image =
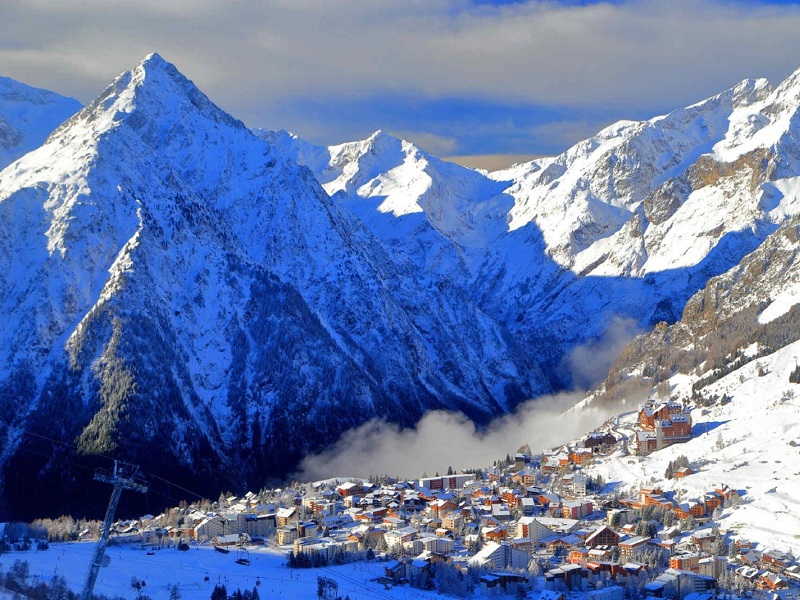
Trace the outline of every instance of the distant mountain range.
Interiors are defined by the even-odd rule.
[[[170,63],[155,54],[115,80],[98,98],[62,123],[78,106],[75,101],[0,79],[0,212],[0,391],[0,460],[5,504],[1,517],[57,513],[85,503],[87,473],[63,466],[74,450],[59,443],[42,452],[40,435],[77,446],[83,454],[116,456],[204,493],[286,477],[304,455],[326,447],[346,430],[375,417],[411,426],[429,408],[456,410],[483,424],[527,398],[585,383],[569,359],[575,348],[601,336],[621,317],[659,334],[682,327],[680,319],[722,274],[766,262],[775,239],[787,240],[798,212],[800,72],[773,88],[765,80],[746,81],[704,102],[643,122],[620,122],[559,155],[488,174],[446,162],[380,131],[365,140],[324,149],[284,132],[252,131],[217,107]],[[761,303],[784,291],[782,277],[766,268],[749,283]],[[620,382],[642,367],[628,349],[614,368]],[[596,356],[604,374],[616,357]]]

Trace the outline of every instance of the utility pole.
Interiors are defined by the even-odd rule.
[[[81,594],[81,600],[91,600],[99,570],[102,565],[107,544],[111,525],[123,490],[125,489],[143,493],[147,492],[149,486],[140,476],[139,466],[115,460],[113,470],[110,474],[105,468],[97,470],[94,477],[95,480],[113,485],[113,489],[105,517],[101,536],[94,549],[89,567]]]

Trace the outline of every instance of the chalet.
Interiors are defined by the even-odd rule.
[[[597,563],[611,560],[612,556],[612,548],[609,546],[597,546],[589,549],[587,556],[587,561]]]
[[[568,555],[566,561],[571,564],[585,565],[588,560],[589,553],[590,549],[585,547],[579,547],[571,550]]]
[[[709,514],[713,513],[714,510],[719,507],[723,504],[723,500],[722,495],[715,491],[711,491],[704,494],[704,500],[706,512]]]
[[[385,566],[384,573],[385,577],[390,580],[395,584],[400,584],[407,581],[407,561],[394,561]]]
[[[409,563],[408,572],[409,579],[415,579],[430,573],[431,569],[431,557],[423,554],[414,559]]]
[[[771,572],[764,572],[755,583],[758,590],[774,590],[785,589],[789,587],[789,583],[778,574]]]
[[[350,481],[344,483],[337,487],[337,492],[343,497],[348,497],[361,494],[364,492],[364,487],[361,481]]]
[[[538,497],[538,503],[550,509],[559,509],[561,505],[562,500],[557,494],[548,492],[541,492]]]
[[[499,495],[493,494],[493,495],[483,496],[482,503],[486,506],[499,505],[503,503]]]
[[[498,542],[506,539],[508,532],[508,527],[504,526],[484,527],[481,531],[482,536],[487,540],[497,541]]]
[[[586,546],[592,548],[600,546],[617,546],[621,538],[620,534],[608,526],[604,525],[597,529],[586,538],[585,543]]]
[[[759,577],[759,571],[757,568],[748,566],[743,566],[735,569],[736,576],[744,581],[754,585]]]
[[[430,503],[429,507],[435,514],[441,518],[441,516],[454,510],[459,507],[453,500],[449,499],[444,499],[440,498]]]
[[[401,496],[400,504],[404,510],[417,511],[421,509],[425,504],[425,500],[421,498],[419,493],[415,490],[406,490]]]
[[[699,500],[695,499],[685,502],[673,508],[674,516],[680,519],[686,519],[690,515],[696,518],[701,517],[705,515],[705,504]]]
[[[660,488],[656,487],[654,488],[641,488],[639,492],[639,501],[641,505],[657,504],[657,502],[653,499],[662,495],[664,491]]]
[[[674,474],[675,478],[683,478],[693,474],[695,472],[689,467],[682,467],[677,470],[676,470]]]
[[[549,552],[554,555],[558,555],[567,556],[571,550],[580,546],[580,539],[575,535],[570,535],[564,536],[555,535],[544,538],[539,541],[540,544],[544,544]]]
[[[715,547],[716,535],[706,528],[705,530],[695,532],[690,539],[700,551],[707,553],[712,553]]]
[[[739,499],[740,495],[738,490],[731,488],[726,484],[722,484],[715,488],[714,491],[721,495],[724,501],[728,502],[735,499]]]
[[[246,533],[244,536],[240,536],[237,532],[236,534],[232,534],[215,536],[212,541],[213,541],[214,546],[224,547],[229,546],[233,546],[238,545],[241,541],[246,543],[249,538],[245,539]]]
[[[684,414],[684,409],[679,403],[673,402],[662,403],[651,400],[648,400],[639,411],[638,416],[638,422],[640,429],[653,431],[658,421],[668,420],[675,415]]]
[[[499,469],[496,467],[492,467],[487,470],[487,475],[490,482],[499,482],[503,474],[501,469]]]
[[[762,552],[760,563],[762,568],[778,573],[782,573],[792,562],[791,557],[785,553],[772,550]]]
[[[521,503],[522,498],[523,494],[520,490],[507,488],[502,488],[500,495],[501,499],[505,502],[509,509],[513,510],[518,507]]]

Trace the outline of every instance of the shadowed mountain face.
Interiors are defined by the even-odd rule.
[[[600,336],[617,317],[629,317],[643,326],[679,318],[688,299],[712,277],[729,270],[800,209],[795,187],[794,132],[800,87],[791,78],[776,88],[751,80],[706,101],[649,121],[618,123],[561,155],[487,174],[442,161],[408,143],[379,132],[364,141],[321,149],[283,132],[253,132],[218,108],[168,62],[153,54],[53,132],[46,142],[0,172],[0,406],[3,515],[18,518],[103,506],[86,503],[89,457],[112,456],[143,465],[146,471],[202,493],[258,486],[291,473],[303,456],[326,447],[345,431],[375,417],[412,426],[427,409],[460,410],[480,424],[514,408],[519,401],[571,385],[570,356],[577,346]],[[1,109],[0,143],[17,139]],[[54,446],[38,435],[68,443]]]

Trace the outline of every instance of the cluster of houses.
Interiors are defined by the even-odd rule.
[[[210,510],[188,507],[177,524],[165,525],[156,518],[140,531],[120,530],[117,536],[139,534],[141,543],[185,540],[222,547],[267,541],[314,565],[369,554],[393,559],[385,567],[386,582],[398,583],[428,581],[442,563],[463,573],[480,573],[480,590],[487,595],[516,593],[519,589],[532,593],[531,578],[536,576],[541,600],[564,600],[564,595],[577,590],[596,600],[622,600],[632,588],[648,597],[708,600],[714,595],[721,577],[735,577],[751,588],[787,595],[800,572],[792,556],[773,552],[759,552],[747,542],[736,540],[735,562],[720,551],[719,534],[711,529],[714,510],[738,501],[738,492],[727,485],[714,486],[699,497],[683,501],[657,487],[642,488],[636,497],[611,499],[598,494],[581,468],[596,456],[614,449],[619,442],[611,432],[594,432],[575,445],[534,457],[525,447],[511,459],[484,472],[452,474],[379,484],[360,480],[317,483],[292,492],[284,490],[276,502],[273,494],[226,498]],[[639,413],[637,439],[646,453],[692,436],[689,412],[675,402],[646,404]],[[661,526],[644,534],[638,519],[651,506],[682,525]],[[687,467],[677,477],[691,474]]]
[[[675,500],[672,494],[665,494],[662,489],[657,487],[641,489],[637,499],[621,499],[620,504],[628,508],[641,510],[643,507],[650,506],[656,507],[673,513],[675,518],[682,520],[692,517],[699,519],[711,516],[716,509],[728,504],[738,502],[739,498],[739,491],[723,483],[708,490],[700,497],[690,499],[679,502]]]

